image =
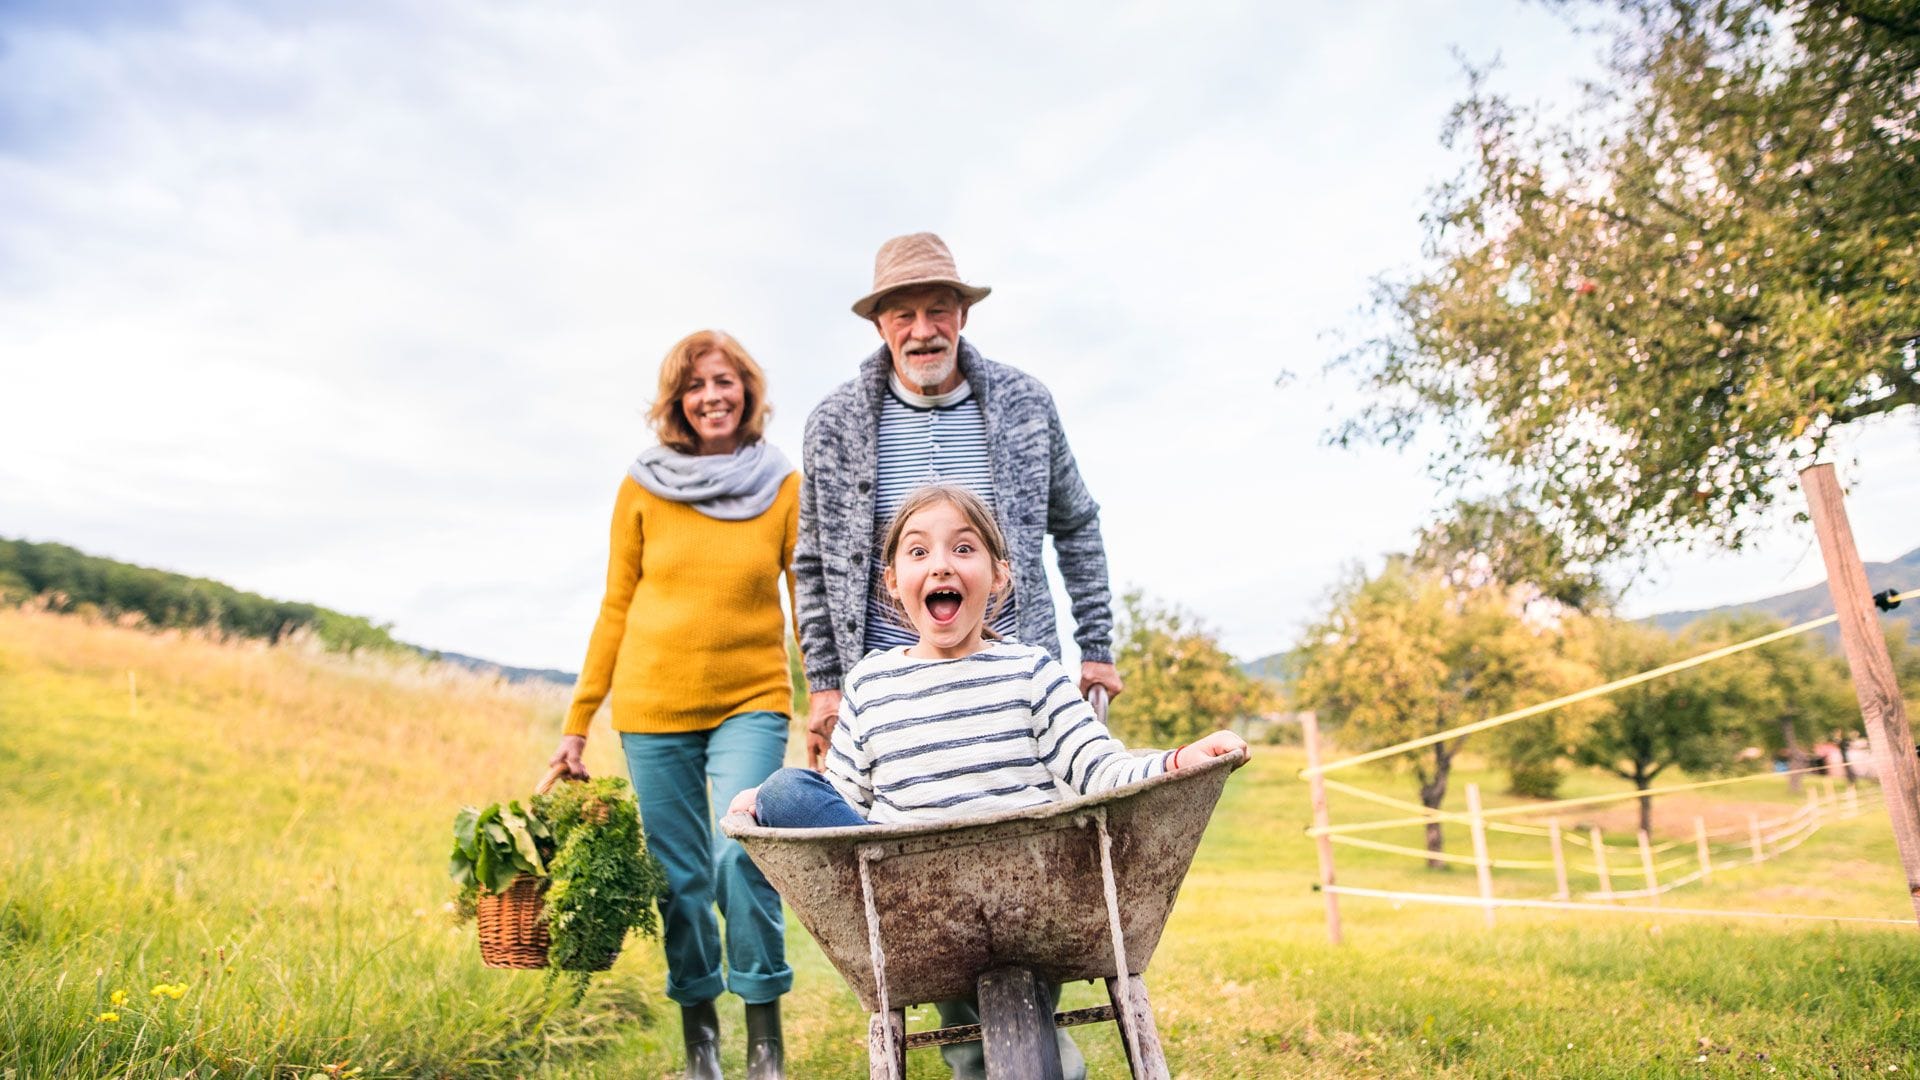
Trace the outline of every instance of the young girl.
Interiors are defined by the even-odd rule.
[[[897,510],[884,540],[884,585],[919,640],[911,646],[871,653],[848,672],[823,776],[808,769],[783,768],[732,801],[730,811],[751,814],[765,827],[798,828],[937,821],[1053,802],[1114,788],[1247,746],[1238,735],[1221,730],[1177,750],[1136,757],[1108,732],[1058,662],[1041,648],[993,639],[987,627],[1012,584],[1005,541],[991,513],[978,497],[961,487],[933,486],[918,490]],[[942,1055],[957,1080],[985,1077],[984,1056],[980,1042],[942,1045]],[[1086,1061],[1063,1029],[1055,1033],[1065,1078],[1085,1080]],[[966,999],[935,1003],[944,1026],[979,1023],[977,1003]],[[1049,1009],[1058,1009],[1059,987],[1047,985]]]
[[[982,500],[963,488],[937,485],[919,489],[899,508],[886,534],[884,582],[896,606],[919,637],[918,644],[869,654],[848,673],[823,777],[807,769],[782,769],[734,800],[730,808],[770,827],[816,827],[938,821],[1053,802],[1110,789],[1246,747],[1239,735],[1220,730],[1177,750],[1136,757],[1106,730],[1059,663],[1041,648],[992,638],[986,627],[1012,584],[1003,535]]]

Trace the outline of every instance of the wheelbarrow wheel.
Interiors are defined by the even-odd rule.
[[[1062,1065],[1057,1042],[1052,1009],[1031,971],[1015,967],[990,970],[976,981],[987,1075],[992,1080],[1063,1080]]]

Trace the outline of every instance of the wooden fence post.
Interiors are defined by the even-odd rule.
[[[1302,725],[1308,765],[1313,824],[1316,829],[1326,828],[1329,824],[1324,782],[1320,771],[1320,738],[1316,712],[1309,710],[1302,714]],[[1322,833],[1316,837],[1320,877],[1325,903],[1328,935],[1331,943],[1339,945],[1343,939],[1337,894],[1327,888],[1336,884],[1332,841],[1329,835]]]
[[[1751,858],[1751,862],[1757,865],[1765,859],[1762,831],[1757,814],[1749,814],[1749,827]]]
[[[1845,804],[1847,813],[1849,817],[1855,816],[1860,812],[1857,782],[1850,779],[1845,790]]]
[[[1710,849],[1704,818],[1700,816],[1695,816],[1695,830],[1696,846],[1703,880],[1710,880],[1712,872]]]
[[[1658,905],[1658,885],[1650,838],[1645,829],[1638,831],[1638,842],[1646,888],[1650,904]]]
[[[1483,902],[1483,915],[1485,924],[1489,929],[1495,925],[1495,909],[1491,901],[1493,897],[1490,865],[1479,789],[1477,783],[1467,783],[1466,790],[1479,891]]]
[[[1554,865],[1557,890],[1554,895],[1554,899],[1571,900],[1568,876],[1565,860],[1561,828],[1558,817],[1550,820],[1550,839]]]
[[[1799,478],[1807,495],[1848,662],[1895,837],[1916,919],[1920,921],[1920,760],[1916,760],[1914,739],[1869,592],[1869,588],[1846,514],[1843,497],[1832,465],[1823,463],[1802,471]]]
[[[1596,826],[1590,826],[1590,839],[1594,855],[1595,867],[1602,895],[1610,899],[1613,893],[1609,868],[1606,856],[1606,849],[1600,829]]]

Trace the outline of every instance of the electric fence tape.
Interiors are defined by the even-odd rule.
[[[1431,734],[1321,765],[1316,769],[1304,769],[1299,775],[1304,778],[1316,772],[1321,774],[1362,764],[1524,719],[1694,667],[1731,655],[1816,629],[1837,621],[1837,613],[1825,616],[1727,646],[1585,690],[1441,732]],[[1891,596],[1889,605],[1920,595],[1920,589]]]

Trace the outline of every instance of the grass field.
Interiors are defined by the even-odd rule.
[[[537,778],[559,726],[560,701],[451,673],[151,634],[29,612],[0,611],[0,1010],[0,1077],[424,1076],[664,1077],[678,1070],[677,1013],[660,993],[664,970],[656,942],[637,940],[577,1008],[537,975],[481,968],[470,929],[448,921],[445,856],[454,808],[523,791]],[[1506,910],[1489,933],[1478,912],[1348,899],[1344,947],[1326,944],[1297,755],[1268,747],[1232,780],[1147,976],[1175,1076],[1867,1076],[1920,1070],[1920,941],[1913,930],[1765,920],[1714,922],[1647,913],[1586,915]],[[1876,789],[1865,788],[1867,814],[1833,824],[1783,858],[1671,894],[1670,905],[1901,917],[1911,914]],[[789,934],[798,987],[786,1005],[794,1076],[864,1076],[865,1017],[798,925]],[[1343,884],[1472,893],[1472,869],[1433,873],[1395,855],[1341,848]],[[1793,805],[1783,783],[1773,778],[1705,793],[1697,803]],[[1119,1042],[1110,1028],[1077,1029],[1097,1077],[1123,1075]],[[1499,879],[1509,895],[1542,895],[1552,887],[1537,874]],[[1410,782],[1363,770],[1359,782],[1407,798]],[[590,766],[617,767],[605,729],[590,745]],[[911,1077],[944,1076],[937,1055],[913,1058]],[[1338,820],[1387,814],[1335,797]],[[1615,789],[1608,781],[1582,775],[1567,794]],[[1097,1003],[1093,986],[1068,987],[1068,1006]],[[739,1038],[737,1003],[722,1001],[729,1043]],[[1497,837],[1502,853],[1523,856],[1519,838]],[[1662,826],[1690,836],[1691,816]],[[1380,838],[1417,844],[1412,829]]]

